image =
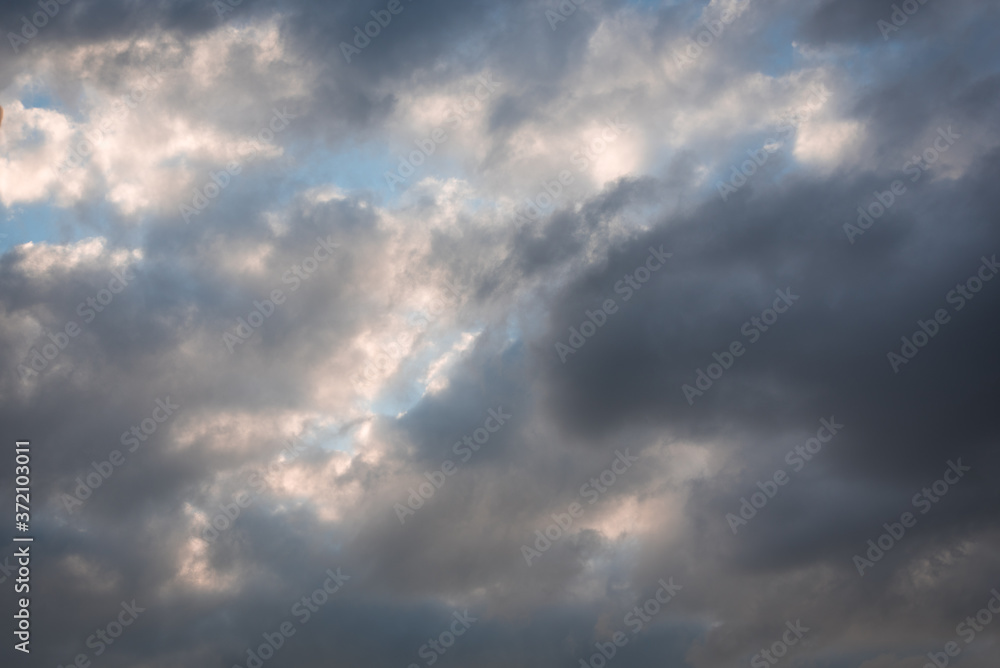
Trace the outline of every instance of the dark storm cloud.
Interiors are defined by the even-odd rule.
[[[825,0],[813,11],[805,10],[802,25],[802,36],[812,42],[818,44],[845,42],[870,43],[875,49],[884,46],[888,41],[899,39],[933,38],[947,27],[953,29],[958,26],[968,30],[967,22],[982,9],[972,0],[946,4],[915,0],[902,9],[902,3],[882,2],[866,2],[862,0]],[[901,10],[893,20],[894,11],[897,7]],[[884,21],[887,27],[880,27],[879,21]]]
[[[966,22],[987,9],[968,1],[949,11],[931,1],[897,34],[908,62],[873,60],[862,86],[845,81],[835,105],[865,128],[864,169],[852,166],[754,181],[727,201],[697,199],[697,153],[674,155],[662,174],[635,174],[531,224],[487,225],[449,212],[444,197],[427,196],[414,216],[437,227],[389,219],[375,194],[359,191],[322,201],[298,192],[312,185],[256,164],[189,226],[171,212],[144,216],[140,233],[116,219],[105,225],[106,248],[73,264],[62,258],[39,272],[46,248],[17,248],[0,259],[0,424],[34,443],[37,527],[36,656],[44,664],[69,663],[95,628],[112,620],[123,600],[148,608],[100,663],[107,666],[246,665],[246,649],[255,647],[339,566],[351,579],[264,665],[421,665],[419,649],[466,609],[478,620],[440,660],[442,665],[577,666],[670,576],[685,587],[613,661],[621,666],[668,662],[707,668],[744,663],[781,636],[786,620],[806,623],[814,665],[853,666],[894,651],[884,668],[907,668],[952,637],[955,624],[982,606],[997,583],[996,395],[999,282],[989,283],[959,312],[944,297],[1000,251],[995,57],[971,63],[958,48],[930,57],[915,49],[920,35],[990,51]],[[404,2],[404,10],[348,66],[338,45],[385,3],[277,5],[297,58],[321,71],[289,133],[287,167],[314,137],[344,138],[360,128],[374,136],[397,103],[391,86],[422,70],[439,82],[494,66],[511,82],[491,114],[487,165],[503,165],[509,139],[557,97],[599,23],[621,5],[588,6],[551,32],[541,3]],[[293,416],[327,413],[372,353],[364,348],[413,285],[444,292],[444,277],[462,286],[462,294],[418,340],[422,345],[450,330],[476,334],[438,389],[413,398],[411,357],[386,376],[396,391],[388,409],[367,407],[328,429],[354,444],[342,450],[319,438],[291,462],[279,456]],[[188,41],[220,24],[208,3],[101,5],[74,0],[32,42],[25,54],[167,29]],[[29,319],[55,333],[108,281],[113,251],[137,246],[134,280],[39,377],[23,381],[16,370],[27,348],[46,343]],[[801,34],[812,41],[884,46],[874,23],[888,9],[868,3],[830,2],[795,10]],[[211,98],[182,93],[172,104],[254,128],[254,96],[269,95],[272,82],[241,63],[252,47],[238,44],[227,54],[235,76]],[[851,561],[958,457],[973,469],[862,579]],[[845,425],[836,438],[735,536],[725,519],[809,437],[832,417]],[[529,566],[520,550],[580,496],[581,486],[608,467],[619,449],[639,457],[570,531]],[[182,406],[72,513],[63,506],[65,495],[168,395]],[[394,510],[499,406],[513,417],[403,524]],[[885,356],[941,307],[952,320],[896,374]],[[852,245],[842,227],[897,178],[908,192]],[[903,164],[951,124],[962,136],[940,164],[911,184]],[[712,54],[750,72],[772,51],[734,29]],[[737,339],[747,351],[691,406],[681,390]],[[277,287],[290,293],[252,336],[230,353],[222,339]],[[555,347],[609,297],[620,307],[564,364]],[[330,236],[340,248],[294,293],[281,277]],[[672,257],[626,303],[614,287],[660,246]],[[774,303],[776,289],[799,297],[753,344],[740,327]],[[200,532],[242,492],[254,494],[236,522],[209,543]],[[270,16],[271,6],[245,1],[227,20],[251,22]],[[655,11],[661,35],[683,33],[678,8]],[[286,476],[255,491],[249,476],[273,464]],[[777,18],[755,4],[748,27]],[[711,461],[689,473],[687,447]],[[7,7],[0,24],[10,26],[28,9]],[[985,666],[990,657],[969,652],[965,665]],[[708,89],[729,75],[693,84]],[[285,232],[270,224],[281,211]]]
[[[830,568],[844,581],[834,600],[851,607],[889,607],[892,569],[976,541],[995,542],[996,427],[990,402],[1000,361],[992,341],[1000,295],[985,286],[899,374],[894,374],[885,357],[938,308],[949,308],[945,293],[975,274],[983,256],[992,259],[1000,245],[995,227],[985,222],[999,204],[993,188],[1000,165],[996,150],[979,155],[960,182],[932,182],[912,191],[856,247],[848,244],[840,226],[851,214],[851,202],[865,202],[867,193],[883,189],[892,177],[800,181],[778,193],[741,198],[739,210],[716,202],[650,232],[610,258],[608,269],[559,295],[548,339],[536,352],[549,377],[548,403],[566,429],[578,437],[637,423],[657,423],[670,434],[724,446],[728,472],[715,483],[699,483],[686,507],[693,530],[686,548],[706,559],[720,559],[718,570],[736,569],[771,577],[787,569]],[[585,307],[594,308],[610,295],[607,287],[639,265],[647,246],[662,243],[675,254],[671,262],[564,365],[554,363],[553,340],[568,340],[568,326],[579,326]],[[846,428],[806,472],[734,537],[724,519],[779,468],[790,470],[782,456],[811,435],[821,417],[845,422]],[[911,497],[930,485],[958,457],[973,470],[862,583],[851,560],[911,506]],[[704,369],[736,339],[748,350],[693,406],[688,406],[680,386],[695,383],[695,368]],[[775,290],[789,286],[801,299],[751,346],[739,326],[769,305]],[[934,592],[951,609],[970,604],[958,587]],[[789,617],[805,616],[808,596],[782,601]],[[979,559],[976,574],[983,596],[996,571]],[[954,613],[928,625],[945,634]],[[836,625],[837,612],[814,612]]]

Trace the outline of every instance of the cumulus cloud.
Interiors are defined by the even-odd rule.
[[[996,354],[1000,137],[994,121],[1000,100],[995,14],[981,1],[892,7],[852,1],[661,3],[408,3],[101,3],[73,0],[0,63],[0,196],[4,225],[0,263],[0,416],[10,438],[31,440],[32,662],[67,666],[80,654],[105,666],[246,665],[396,665],[767,665],[921,668],[954,641],[963,666],[986,668],[998,649],[985,615],[997,586],[997,433],[991,400],[1000,362]],[[96,641],[128,603],[143,609],[113,642]],[[3,7],[0,22],[18,36],[38,6]],[[16,484],[11,454],[0,484],[10,498]],[[259,648],[289,623],[278,650]]]

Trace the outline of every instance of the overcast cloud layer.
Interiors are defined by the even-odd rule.
[[[706,2],[624,0],[196,1],[52,0],[49,17],[34,2],[15,0],[0,7],[0,411],[3,508],[13,535],[14,440],[32,442],[31,655],[13,650],[14,543],[0,546],[5,666],[196,667],[515,667],[858,668],[995,667],[1000,656],[1000,501],[997,409],[1000,317],[1000,62],[998,5],[984,0],[713,0]],[[124,605],[136,619],[118,628]]]

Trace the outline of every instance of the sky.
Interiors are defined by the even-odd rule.
[[[0,541],[4,666],[132,668],[392,667],[675,668],[993,668],[1000,653],[1000,490],[996,399],[1000,394],[1000,227],[1000,5],[982,0],[709,0],[351,0],[12,1],[0,9],[0,425],[5,443],[0,478],[10,539]],[[30,479],[30,511],[12,508],[23,474]],[[17,570],[27,548],[30,578]]]

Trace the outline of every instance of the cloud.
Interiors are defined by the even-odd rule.
[[[924,5],[885,43],[875,22],[893,8],[853,2],[668,4],[625,2],[585,5],[551,31],[544,3],[407,3],[348,64],[339,46],[390,4],[242,3],[220,16],[210,4],[170,2],[148,7],[73,0],[0,69],[0,202],[12,241],[0,259],[0,421],[32,444],[34,652],[40,661],[67,664],[82,652],[108,666],[238,665],[285,620],[296,624],[270,665],[426,665],[428,648],[466,611],[478,620],[439,657],[456,665],[579,665],[621,631],[629,638],[608,665],[667,663],[707,668],[753,661],[798,620],[812,630],[783,660],[810,665],[910,668],[956,639],[956,626],[983,607],[997,583],[994,386],[998,287],[976,273],[998,253],[998,75],[985,4]],[[907,510],[919,521],[861,578],[852,560]],[[133,599],[147,610],[98,658],[86,640]],[[957,457],[972,470],[925,515],[913,503]],[[781,470],[791,479],[735,533],[727,519]],[[899,369],[887,361],[940,308],[951,318]],[[292,610],[340,567],[351,579],[302,623]],[[628,621],[668,577],[684,588],[634,635]],[[800,471],[786,457],[814,437],[822,419],[845,427]],[[905,187],[857,238],[844,231],[898,182]],[[724,200],[716,186],[762,149],[770,155]],[[995,645],[987,632],[963,649],[963,665],[986,666]],[[529,566],[521,552],[554,525],[559,533]],[[417,151],[419,164],[390,190],[385,179]],[[601,476],[624,451],[637,459],[627,473]],[[18,27],[28,5],[3,9],[0,24]],[[795,295],[794,306],[769,321],[777,293]],[[483,443],[491,411],[511,417]],[[671,255],[657,271],[646,271],[651,249]],[[585,340],[562,360],[556,345]],[[944,130],[956,141],[929,154]],[[180,406],[161,422],[158,401]],[[419,504],[401,523],[396,505]],[[689,403],[685,384],[703,392]]]

